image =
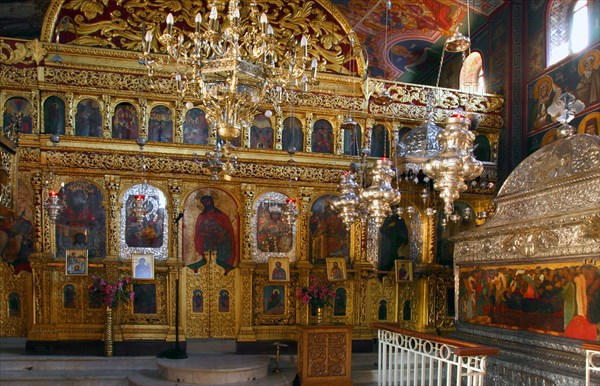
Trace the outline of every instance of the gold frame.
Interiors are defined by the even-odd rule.
[[[331,257],[326,259],[327,280],[333,282],[347,281],[347,275],[346,262],[345,258],[341,257]],[[342,278],[336,276],[332,271],[337,266],[341,271]]]
[[[411,260],[395,260],[395,267],[394,271],[395,275],[394,275],[397,283],[408,282],[412,282],[413,280],[413,265]],[[407,271],[405,275],[401,276],[399,270],[400,272],[400,269],[403,265],[407,267]]]
[[[154,280],[154,254],[132,254],[131,258],[132,278],[136,280]],[[138,266],[141,262],[142,259],[149,264],[150,274],[149,276],[141,273],[136,272],[136,268],[140,268]]]
[[[289,261],[287,257],[270,257],[269,259],[268,266],[269,282],[285,283],[290,282],[290,276]],[[279,268],[283,269],[285,276],[283,279],[274,277],[274,270]],[[277,262],[281,264],[280,266],[277,266]]]
[[[66,249],[65,252],[65,275],[74,276],[87,276],[89,264],[88,263],[88,249]],[[79,268],[78,264],[83,264],[83,270]],[[74,260],[71,262],[69,262],[69,258],[71,255]],[[83,258],[83,261],[76,261],[82,258]]]

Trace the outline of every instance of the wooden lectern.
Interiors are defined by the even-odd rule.
[[[297,370],[302,386],[332,385],[341,386],[352,385],[351,374],[352,332],[352,326],[320,326],[298,326],[299,337],[298,342]]]

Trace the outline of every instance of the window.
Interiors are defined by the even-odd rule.
[[[484,74],[483,67],[483,60],[481,54],[478,52],[473,52],[467,56],[461,68],[460,77],[460,90],[465,92],[481,94],[485,92]]]
[[[552,65],[573,54],[580,52],[589,44],[588,0],[553,0],[550,6],[549,19],[548,52],[548,65]]]

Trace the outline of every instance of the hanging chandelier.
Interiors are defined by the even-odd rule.
[[[316,84],[318,68],[324,66],[325,62],[319,63],[318,58],[309,56],[309,36],[296,36],[292,31],[283,35],[290,36],[283,53],[278,45],[278,39],[265,13],[260,13],[256,1],[251,1],[242,7],[240,0],[229,0],[226,14],[224,2],[213,1],[205,22],[200,11],[195,16],[195,31],[185,31],[186,24],[182,18],[176,19],[170,12],[166,18],[166,28],[162,34],[158,25],[155,30],[145,31],[142,43],[143,56],[140,61],[147,67],[149,78],[156,80],[157,75],[169,73],[175,83],[153,82],[155,86],[168,93],[175,89],[179,100],[197,100],[211,122],[216,128],[219,138],[227,142],[239,136],[243,128],[249,128],[260,103],[270,102],[278,112],[279,106],[286,98],[286,90],[293,87],[307,93]],[[158,44],[153,38],[158,35]]]
[[[337,199],[332,202],[332,207],[336,210],[344,224],[349,227],[359,218],[366,219],[377,228],[381,227],[385,219],[393,213],[393,208],[400,203],[401,195],[400,191],[393,186],[393,181],[396,176],[396,172],[390,159],[386,158],[377,159],[370,169],[366,170],[366,156],[363,156],[363,164],[358,171],[344,171],[338,184],[338,190],[340,194]],[[360,183],[356,183],[356,174],[359,174]],[[371,181],[367,185],[366,181]]]
[[[423,171],[434,180],[434,188],[440,192],[439,197],[444,201],[444,212],[446,216],[451,216],[454,211],[453,203],[458,198],[460,193],[467,189],[465,181],[474,179],[482,174],[483,168],[481,161],[477,160],[473,154],[473,143],[475,136],[469,129],[471,120],[460,113],[457,113],[447,119],[445,127],[437,136],[441,149],[440,153],[426,162]]]
[[[53,150],[48,155],[48,175],[45,184],[48,189],[48,196],[44,202],[44,206],[47,212],[49,218],[52,223],[55,223],[59,215],[62,213],[66,206],[64,195],[59,192],[60,189],[54,189],[55,181],[55,176],[53,169],[59,158],[58,152],[56,150],[57,146],[60,141],[60,135],[54,134],[49,137],[53,145]],[[61,182],[61,189],[63,184]]]
[[[147,181],[146,176],[146,169],[145,158],[143,153],[143,149],[146,143],[146,138],[142,137],[137,138],[137,143],[140,149],[142,180],[143,181],[142,186],[141,192],[134,195],[134,198],[132,210],[134,216],[134,220],[139,224],[143,223],[147,213],[146,204]]]
[[[285,201],[282,212],[283,219],[285,220],[290,228],[294,225],[297,219],[299,213],[298,212],[295,199],[288,197]],[[295,150],[291,149],[287,151],[290,155],[290,159],[288,162],[289,169],[291,172],[289,179],[289,191],[291,194],[292,188],[292,181],[298,181],[298,175],[297,164],[293,157],[294,151]]]
[[[205,153],[206,161],[203,162],[199,160],[199,154],[194,154],[197,157],[195,161],[207,168],[211,174],[211,179],[215,181],[222,177],[225,181],[230,181],[237,168],[238,162],[237,156],[231,156],[231,148],[229,143],[221,144],[221,141],[218,141],[213,150]]]

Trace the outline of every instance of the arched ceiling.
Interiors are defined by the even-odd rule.
[[[417,83],[437,68],[444,41],[453,33],[456,26],[462,24],[461,31],[467,35],[467,1],[449,0],[391,0],[391,8],[386,18],[386,0],[313,0],[316,8],[328,10],[328,19],[323,19],[322,28],[332,27],[328,38],[331,42],[321,41],[322,46],[331,45],[353,27],[369,59],[368,74],[373,77],[391,79],[409,83]],[[203,6],[206,0],[169,1],[163,0],[57,0],[9,0],[0,2],[0,36],[29,39],[55,40],[46,36],[56,30],[56,25],[64,14],[76,20],[75,16],[82,15],[80,21],[85,32],[97,36],[78,41],[79,44],[103,46],[98,31],[105,37],[115,33],[121,34],[121,48],[134,49],[133,45],[127,46],[126,40],[133,41],[139,34],[123,30],[119,32],[119,25],[113,23],[112,30],[107,30],[103,23],[107,18],[97,20],[88,16],[112,10],[130,12],[125,7],[137,6],[140,16],[144,7],[165,14],[164,9],[171,9],[186,2],[195,7]],[[475,31],[507,0],[469,0],[471,32]],[[290,1],[268,0],[280,7],[290,7]],[[116,40],[105,43],[106,48],[116,44]],[[173,11],[186,12],[185,8]],[[43,21],[48,16],[46,27]],[[265,1],[258,0],[259,5]]]

